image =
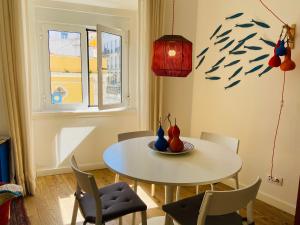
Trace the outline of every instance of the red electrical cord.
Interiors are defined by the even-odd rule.
[[[264,7],[272,14],[274,15],[272,16],[275,16],[279,21],[285,25],[289,26],[288,25],[288,24],[281,19],[276,13],[275,15],[275,11],[274,13],[262,0],[259,0]]]
[[[274,158],[275,154],[276,143],[278,132],[279,127],[282,113],[282,111],[284,103],[284,94],[285,90],[286,76],[286,72],[284,72],[284,75],[283,84],[281,98],[281,103],[278,119],[276,129],[274,140],[273,147],[272,155],[271,168],[271,177],[273,177]]]

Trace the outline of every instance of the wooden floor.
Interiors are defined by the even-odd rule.
[[[72,210],[74,201],[75,179],[72,174],[59,175],[40,177],[37,180],[37,191],[35,197],[27,197],[25,200],[25,206],[32,225],[69,225],[71,220]],[[256,225],[294,225],[294,217],[258,200],[254,203],[254,214]],[[138,193],[143,200],[148,204],[148,217],[151,217],[164,214],[163,213],[160,208],[164,200],[164,190],[163,186],[156,186],[156,195],[154,199],[150,197],[150,184],[139,183]],[[114,174],[105,168],[104,170],[92,171],[96,178],[98,186],[101,186],[113,183],[114,179]],[[195,188],[190,187],[188,188],[182,188],[182,197],[191,196],[195,194]],[[131,216],[126,216],[123,221],[123,225],[131,224]],[[218,184],[216,188],[218,190],[222,190],[229,189],[224,185]],[[82,224],[83,220],[79,214],[77,225]],[[118,224],[117,221],[112,221],[106,225]],[[138,214],[136,224],[140,223],[140,218]],[[131,183],[129,180],[123,179],[123,180]],[[203,189],[210,187],[203,187]]]

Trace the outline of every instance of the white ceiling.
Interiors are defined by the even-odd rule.
[[[138,6],[138,0],[55,0],[58,1],[70,3],[80,4],[96,6],[111,8],[126,9],[133,10],[137,10]]]

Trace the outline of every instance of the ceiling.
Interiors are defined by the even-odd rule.
[[[70,3],[81,4],[95,6],[111,8],[125,9],[132,10],[137,10],[138,6],[138,0],[55,0],[58,1]]]

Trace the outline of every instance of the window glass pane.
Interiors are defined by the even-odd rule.
[[[122,93],[121,86],[122,81],[121,70],[122,65],[121,64],[122,55],[121,50],[121,44],[122,40],[121,36],[116,35],[104,32],[101,32],[102,48],[102,78],[103,84],[102,82],[103,105],[118,104],[122,102]]]
[[[51,87],[51,100],[52,104],[77,104],[83,102],[82,93],[82,80],[81,57],[81,34],[76,32],[66,32],[51,30],[48,31],[49,43],[50,73]]]
[[[88,52],[89,60],[88,64],[89,68],[89,105],[92,106],[98,106],[98,79],[97,60],[97,33],[96,31],[88,30]]]

